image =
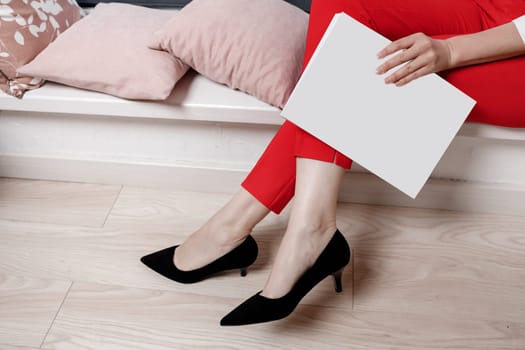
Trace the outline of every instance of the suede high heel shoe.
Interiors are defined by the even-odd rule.
[[[334,235],[316,261],[299,279],[288,293],[282,297],[274,299],[265,297],[260,295],[261,291],[249,298],[228,314],[219,323],[224,326],[244,325],[271,321],[281,319],[291,314],[303,297],[316,285],[327,276],[332,275],[334,279],[336,292],[342,292],[341,275],[343,270],[350,260],[351,256],[351,250],[344,236],[337,230]]]
[[[258,253],[258,248],[256,242],[250,234],[240,245],[216,260],[200,268],[189,271],[184,271],[177,268],[173,262],[173,258],[175,251],[178,246],[173,246],[145,256],[141,258],[141,262],[154,271],[174,281],[187,284],[201,281],[216,273],[233,269],[240,269],[241,276],[247,275],[247,267],[251,265],[256,260]]]

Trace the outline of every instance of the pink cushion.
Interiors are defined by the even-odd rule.
[[[300,76],[308,23],[308,14],[282,0],[230,0],[226,1],[208,0],[193,0],[169,21],[160,31],[156,32],[150,45],[151,48],[167,51],[179,58],[204,76],[233,88],[252,94],[261,100],[278,107],[283,107]]]
[[[29,76],[21,76],[16,74],[16,69],[30,61],[61,33],[80,18],[80,9],[74,0],[57,0],[44,2],[38,1],[1,0],[0,5],[0,90],[17,97],[21,97],[26,90],[37,88],[44,82],[40,79],[35,79]]]
[[[185,74],[189,67],[171,55],[164,52],[149,49],[147,45],[151,35],[173,16],[171,12],[124,4],[114,3],[110,4],[100,4],[87,16],[78,22],[62,35],[31,62],[18,70],[19,73],[28,74],[76,87],[103,92],[124,98],[158,100],[165,99],[171,92],[176,82]]]

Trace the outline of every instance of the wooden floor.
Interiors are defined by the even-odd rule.
[[[142,255],[181,241],[228,199],[226,195],[191,193],[102,185],[0,179],[0,350],[58,349],[143,349],[147,350],[170,349],[397,349],[409,350],[440,349],[525,350],[525,217],[483,215],[441,211],[340,204],[338,212],[339,226],[353,247],[353,269],[345,269],[342,294],[335,294],[331,279],[326,279],[309,294],[289,318],[269,324],[228,328],[219,326],[219,318],[262,287],[286,223],[286,215],[271,216],[259,225],[255,233],[261,252],[257,262],[244,279],[236,273],[224,274],[194,285],[180,285],[149,272],[138,260]]]

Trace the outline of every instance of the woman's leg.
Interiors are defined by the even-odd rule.
[[[263,154],[252,172],[243,183],[241,188],[226,205],[219,210],[212,218],[196,231],[181,245],[177,249],[174,258],[175,265],[182,270],[192,270],[206,265],[239,245],[251,231],[255,225],[263,219],[271,210],[278,213],[286,206],[294,194],[296,175],[296,157],[303,154],[312,159],[333,163],[342,169],[350,169],[351,161],[327,145],[307,133],[290,122],[286,121],[272,140]]]
[[[272,140],[255,166],[241,185],[270,210],[276,213],[280,213],[294,195],[296,172],[296,157],[304,156],[308,158],[336,164],[342,168],[349,169],[351,165],[351,160],[316,138],[312,136],[289,121],[285,121],[281,128]]]
[[[336,230],[336,208],[340,184],[345,169],[331,162],[326,162],[304,158],[297,158],[297,176],[294,201],[287,229],[279,248],[271,273],[261,294],[269,298],[278,298],[288,293],[297,280],[315,261],[329,241]]]
[[[523,76],[525,72],[525,55],[516,58],[458,69],[440,74],[449,82],[477,101],[476,105],[466,121],[516,128],[525,128],[525,106],[524,102],[525,96],[525,80]]]

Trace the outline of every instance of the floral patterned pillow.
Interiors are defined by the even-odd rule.
[[[29,62],[60,34],[80,18],[81,10],[75,0],[0,0],[0,90],[20,98],[26,90],[37,88],[42,85],[44,80],[17,75],[16,69]]]

